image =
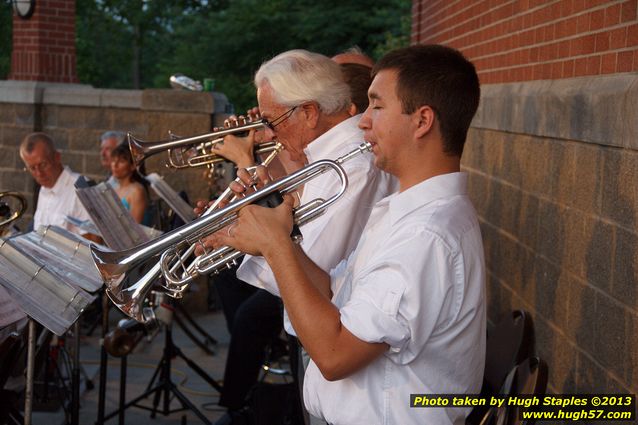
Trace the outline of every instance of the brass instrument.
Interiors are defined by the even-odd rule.
[[[145,321],[144,315],[137,302],[128,304],[126,300],[133,299],[137,300],[140,296],[145,297],[149,290],[160,275],[161,269],[161,264],[158,260],[154,266],[143,274],[141,278],[132,285],[127,285],[127,279],[124,275],[112,277],[101,273],[105,282],[106,288],[106,293],[109,297],[123,312],[139,321]],[[202,213],[201,218],[210,214],[218,208],[221,203],[228,201],[232,203],[236,198],[229,186],[217,199],[217,200]],[[268,166],[283,148],[281,144],[277,143],[274,149],[261,165]],[[181,298],[183,291],[175,291],[165,286],[166,293],[175,298]],[[185,260],[192,255],[195,249],[195,245],[191,245],[182,255]],[[144,258],[135,264],[142,265]],[[136,268],[133,265],[131,269]]]
[[[90,247],[95,264],[107,285],[107,294],[122,311],[134,318],[143,318],[141,311],[141,304],[152,287],[154,279],[143,278],[130,287],[122,288],[121,284],[129,273],[150,258],[162,253],[161,261],[153,267],[161,269],[167,282],[167,288],[172,296],[179,295],[188,288],[191,279],[203,273],[215,272],[233,264],[242,253],[229,247],[224,247],[198,257],[189,266],[184,263],[201,239],[234,222],[240,209],[249,204],[258,203],[273,194],[282,194],[290,193],[309,181],[328,171],[335,172],[341,183],[339,191],[327,199],[315,199],[299,207],[294,210],[294,223],[300,226],[320,216],[326,209],[340,198],[347,188],[347,176],[340,164],[361,153],[370,151],[371,147],[370,143],[363,143],[355,150],[334,161],[328,160],[317,161],[221,209],[201,217],[150,242],[131,249],[117,252],[101,250],[95,246]],[[189,245],[188,256],[179,254],[179,246]]]
[[[7,191],[5,192],[0,192],[0,230],[19,218],[27,209],[27,202],[25,197],[20,193],[12,191]],[[12,205],[4,201],[5,198],[10,198],[17,199],[19,205],[17,209]]]
[[[168,158],[167,166],[178,169],[192,167],[208,166],[227,161],[224,157],[214,153],[214,146],[223,141],[225,136],[233,134],[241,137],[248,131],[252,129],[260,129],[268,126],[268,121],[260,119],[254,120],[250,117],[241,117],[233,123],[237,125],[200,135],[189,137],[179,137],[172,135],[168,140],[156,142],[148,142],[135,138],[129,133],[127,137],[133,160],[138,165],[151,156],[167,150]],[[270,141],[254,145],[254,154],[266,154],[275,150],[276,142]]]

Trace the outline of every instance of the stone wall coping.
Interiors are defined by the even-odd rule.
[[[602,145],[628,148],[638,150],[638,79],[638,73],[603,76],[485,85],[481,86],[481,101],[478,112],[472,123],[473,127],[555,138],[574,140]]]
[[[12,103],[33,104],[40,103],[51,105],[98,107],[114,107],[128,109],[140,109],[154,111],[175,111],[176,107],[182,112],[214,114],[216,105],[225,104],[226,98],[222,93],[194,92],[184,90],[164,89],[131,90],[117,89],[97,89],[89,85],[9,80],[0,80],[0,103]]]

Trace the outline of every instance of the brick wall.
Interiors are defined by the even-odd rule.
[[[9,79],[74,83],[78,82],[76,69],[75,30],[75,0],[38,0],[33,15],[28,19],[23,19],[14,14],[13,21],[13,33],[12,64]]]
[[[413,43],[443,43],[458,48],[476,64],[482,83],[481,105],[472,125],[463,159],[463,167],[470,175],[470,192],[480,216],[488,270],[488,315],[493,322],[513,308],[530,310],[536,327],[537,351],[549,364],[549,390],[555,392],[638,392],[638,158],[638,34],[637,1],[413,1]]]
[[[0,81],[0,191],[13,190],[26,194],[29,203],[29,210],[20,223],[23,229],[32,216],[34,180],[22,170],[24,165],[19,156],[18,146],[24,136],[33,131],[43,131],[52,136],[62,156],[62,162],[73,170],[96,180],[103,180],[105,174],[101,167],[99,157],[99,137],[104,131],[113,130],[129,132],[146,141],[167,140],[169,131],[185,136],[206,133],[215,125],[220,125],[225,117],[226,98],[222,94],[201,93],[171,90],[121,90],[95,89],[90,86],[19,81]],[[202,169],[194,169],[175,171],[165,167],[166,155],[158,154],[147,161],[147,173],[158,172],[176,191],[185,190],[191,200],[209,198],[212,190],[210,181],[204,178]]]
[[[578,0],[539,1],[529,0],[505,1],[481,0],[477,1],[415,0],[413,4],[413,25],[412,42],[417,43],[443,43],[459,49],[474,61],[483,84],[506,82],[564,78],[638,71],[638,36],[637,1]]]

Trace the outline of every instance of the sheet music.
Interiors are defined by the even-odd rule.
[[[103,286],[95,266],[88,267],[90,259],[87,254],[88,245],[62,228],[51,226],[41,228],[36,232],[31,232],[2,241],[0,247],[0,284],[22,311],[56,334],[61,336],[75,322],[82,312],[97,296],[86,290],[96,292]]]
[[[28,256],[37,263],[45,265],[53,273],[57,275],[65,282],[89,292],[94,293],[102,288],[103,282],[90,254],[89,241],[57,226],[42,226],[37,230],[11,239],[7,242],[12,244],[22,251],[24,255]]]
[[[166,202],[185,223],[193,221],[196,217],[192,207],[181,198],[157,173],[151,173],[145,177],[150,184],[155,193]]]
[[[81,220],[77,218],[72,216],[67,215],[63,218],[69,223],[88,233],[91,233],[102,237],[100,230],[89,220]]]
[[[114,250],[121,250],[128,249],[150,240],[139,224],[135,222],[130,213],[126,209],[111,186],[106,181],[97,185],[76,190],[79,198],[99,230],[104,240],[108,247]]]

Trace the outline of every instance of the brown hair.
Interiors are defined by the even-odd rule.
[[[352,63],[344,63],[340,65],[345,82],[349,85],[350,89],[351,101],[357,108],[357,113],[362,113],[367,109],[369,102],[367,92],[372,80],[371,72],[372,68],[364,65]]]
[[[373,68],[373,76],[385,69],[397,70],[397,97],[401,99],[403,112],[408,114],[427,104],[433,109],[440,124],[444,151],[451,155],[461,156],[470,123],[478,107],[480,95],[479,80],[474,65],[455,49],[440,45],[417,45],[395,50],[385,55]]]

